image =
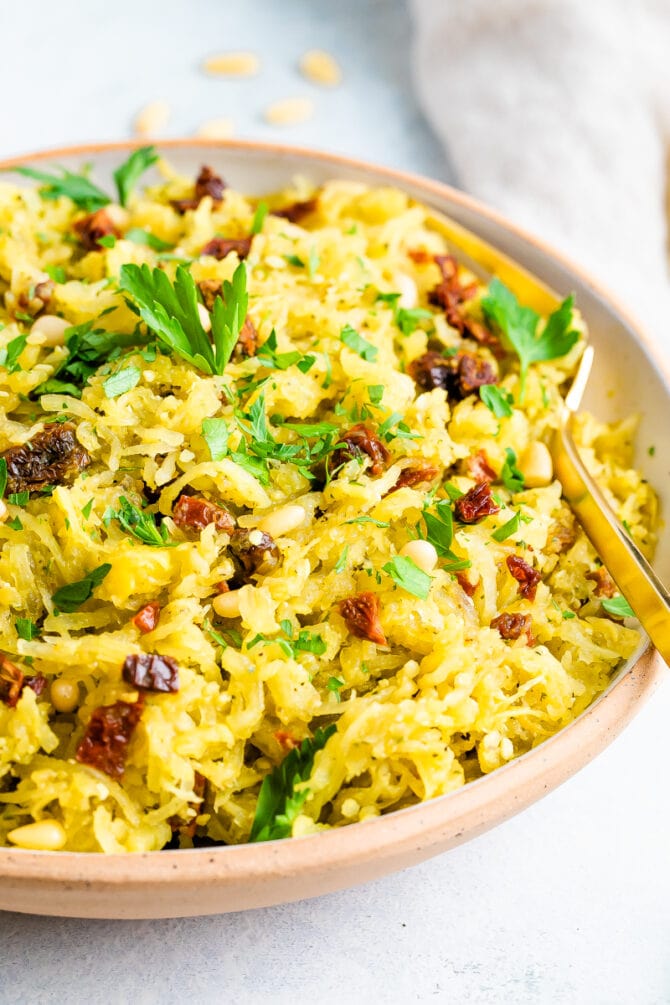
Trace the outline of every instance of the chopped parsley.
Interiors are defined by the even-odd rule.
[[[524,479],[523,475],[516,466],[517,456],[512,448],[506,447],[506,459],[501,470],[500,477],[504,485],[510,492],[515,493],[523,490],[524,486]]]
[[[518,531],[521,521],[521,516],[519,512],[516,512],[513,517],[494,531],[491,535],[492,539],[499,543],[503,542]]]
[[[110,507],[105,513],[103,519],[107,526],[113,520],[117,521],[124,531],[130,534],[145,544],[156,547],[175,547],[177,542],[171,541],[165,524],[156,525],[156,517],[152,514],[143,512],[130,502],[124,495],[119,498],[120,508],[117,512]]]
[[[36,388],[33,394],[37,396],[48,393],[64,393],[80,398],[83,387],[87,384],[90,377],[105,363],[111,362],[119,357],[123,350],[141,345],[145,341],[139,333],[127,334],[119,334],[92,327],[94,323],[90,321],[83,324],[65,329],[64,339],[68,354],[50,377]]]
[[[82,515],[83,515],[85,520],[88,520],[90,517],[92,509],[95,500],[93,496],[85,505],[81,510]]]
[[[210,456],[212,461],[220,461],[226,456],[228,447],[228,427],[225,419],[221,418],[205,418],[202,423],[202,435],[210,451]]]
[[[269,336],[260,348],[256,354],[256,358],[263,363],[264,366],[283,371],[299,361],[302,357],[300,352],[295,351],[284,353],[277,353],[277,337],[274,328]]]
[[[64,284],[67,280],[66,270],[61,266],[55,265],[45,265],[45,271],[54,282],[58,284]]]
[[[18,361],[27,344],[27,335],[21,334],[8,342],[6,346],[0,349],[0,366],[3,366],[9,374],[22,370]],[[32,317],[29,321],[32,322]]]
[[[334,568],[334,573],[339,574],[343,572],[346,566],[349,549],[349,545],[346,545],[340,555]]]
[[[480,398],[489,410],[493,413],[496,418],[510,417],[513,413],[512,407],[514,400],[512,395],[496,385],[491,384],[482,386],[479,389]]]
[[[432,581],[432,577],[419,568],[410,558],[404,556],[396,555],[393,559],[385,564],[382,568],[397,584],[408,592],[422,599],[427,599]]]
[[[353,327],[347,325],[340,331],[340,340],[350,349],[357,354],[367,362],[373,362],[377,359],[378,353],[377,347],[373,345],[358,334]]]
[[[141,377],[141,372],[139,368],[135,366],[128,366],[109,376],[102,384],[105,394],[108,399],[112,399],[118,397],[134,388],[138,383]]]
[[[8,476],[7,466],[7,462],[4,457],[0,457],[0,499],[3,497],[6,489]]]
[[[57,590],[52,596],[52,600],[57,610],[62,613],[73,613],[92,596],[95,589],[101,584],[112,568],[111,564],[104,563],[90,572],[81,580],[65,585]]]
[[[28,618],[15,618],[15,625],[17,634],[20,638],[26,641],[30,641],[39,636],[40,631],[37,625]]]
[[[367,388],[368,396],[371,403],[376,406],[381,404],[385,389],[384,385],[368,385]]]
[[[266,202],[261,201],[256,208],[251,225],[251,234],[255,235],[261,232],[264,222],[269,210]]]
[[[626,599],[623,596],[619,595],[609,599],[602,600],[602,608],[609,614],[619,618],[632,617],[636,617],[635,613]]]
[[[113,175],[117,190],[120,204],[126,206],[130,195],[142,174],[151,166],[158,161],[159,157],[156,148],[152,145],[136,149],[120,167],[116,169]]]
[[[481,301],[482,310],[488,321],[493,323],[500,332],[507,347],[513,349],[519,357],[521,382],[520,401],[524,401],[525,385],[529,367],[534,362],[552,360],[566,355],[579,340],[579,334],[573,327],[573,310],[574,296],[570,296],[549,316],[540,336],[537,332],[540,315],[531,308],[522,306],[514,294],[498,279],[494,278],[489,285],[488,294]]]
[[[25,507],[29,501],[30,497],[30,492],[27,490],[16,493],[10,493],[7,497],[9,503],[22,507]]]
[[[337,702],[341,702],[341,696],[340,691],[345,685],[345,681],[340,678],[334,676],[330,676],[326,684],[326,688],[330,693],[334,694]]]
[[[164,241],[145,229],[137,228],[130,228],[124,235],[124,239],[139,245],[148,247],[157,252],[163,252],[168,250],[174,246],[168,242]]]
[[[263,780],[260,790],[249,840],[254,842],[278,839],[290,836],[293,824],[309,794],[308,788],[299,784],[308,781],[312,771],[315,754],[324,747],[336,730],[336,726],[331,724],[324,728],[319,727],[312,738],[305,738],[299,747],[292,750]]]

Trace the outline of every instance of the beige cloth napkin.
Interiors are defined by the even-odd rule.
[[[670,0],[412,0],[416,26],[414,60],[416,81],[425,112],[448,150],[460,185],[565,252],[608,285],[670,353],[670,284],[668,276],[667,142],[670,131]]]

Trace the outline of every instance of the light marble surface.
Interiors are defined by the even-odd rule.
[[[666,773],[670,688],[666,682],[624,735],[580,775],[520,816],[463,847],[416,868],[357,889],[297,904],[218,918],[151,922],[70,921],[0,914],[0,1003],[232,1002],[359,1001],[400,1003],[417,1001],[650,1005],[670,1001],[670,814]],[[409,91],[409,25],[401,0],[327,0],[162,1],[103,0],[11,3],[2,3],[3,58],[0,62],[1,93],[19,96],[3,107],[0,155],[78,141],[124,137],[135,110],[154,97],[165,97],[174,109],[169,135],[189,134],[204,119],[228,114],[236,120],[240,137],[274,137],[350,153],[440,177],[449,177],[445,160],[422,120]],[[247,46],[263,55],[264,73],[251,81],[209,81],[197,71],[203,53]],[[314,45],[331,49],[343,62],[347,85],[335,92],[318,91],[299,78],[294,65],[303,50]],[[319,112],[312,122],[278,132],[265,125],[260,114],[270,99],[305,93],[315,96]]]

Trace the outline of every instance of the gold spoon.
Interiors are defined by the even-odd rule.
[[[593,346],[587,346],[583,354],[574,380],[561,408],[560,421],[550,446],[555,472],[562,486],[563,494],[623,595],[666,664],[670,665],[670,594],[611,509],[600,489],[582,462],[572,435],[575,414],[581,402],[593,364],[595,353]],[[553,291],[521,266],[467,229],[444,215],[432,212],[428,223],[443,234],[466,266],[487,282],[494,274],[513,290],[521,302],[542,314],[550,313],[559,305],[559,299]]]

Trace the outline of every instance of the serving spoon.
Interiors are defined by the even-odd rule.
[[[587,344],[569,391],[564,400],[550,447],[555,473],[562,486],[564,496],[624,597],[666,664],[670,666],[670,593],[610,507],[601,490],[582,461],[573,437],[574,421],[586,388],[595,357],[595,347]],[[452,249],[458,252],[461,262],[485,282],[496,276],[513,290],[521,302],[533,307],[540,314],[548,314],[558,306],[560,299],[553,291],[516,262],[469,230],[442,214],[431,212],[427,222],[446,237]]]

